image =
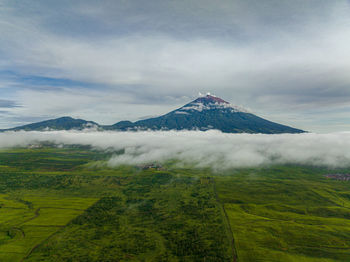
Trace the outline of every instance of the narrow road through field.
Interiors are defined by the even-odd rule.
[[[221,207],[224,217],[223,219],[226,225],[226,227],[228,231],[228,235],[230,239],[231,248],[232,252],[233,262],[237,262],[238,260],[237,251],[235,246],[235,242],[233,233],[228,216],[225,208],[223,203],[220,202],[217,191],[216,186],[216,182],[214,178],[209,179],[211,180],[213,184],[213,188],[216,200],[220,207]]]

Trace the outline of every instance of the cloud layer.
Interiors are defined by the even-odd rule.
[[[26,146],[30,144],[45,141],[51,141],[58,144],[74,144],[89,145],[100,150],[124,151],[124,154],[116,154],[107,162],[111,166],[116,166],[126,164],[134,165],[172,160],[178,160],[180,164],[212,168],[217,170],[238,167],[253,167],[274,164],[297,164],[316,165],[332,167],[350,167],[350,133],[313,134],[311,133],[294,135],[290,134],[274,135],[250,134],[227,134],[216,131],[201,132],[189,131],[145,132],[84,132],[62,131],[52,131],[50,132],[14,132],[0,133],[0,148],[19,146]]]

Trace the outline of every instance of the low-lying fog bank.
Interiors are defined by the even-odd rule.
[[[118,132],[89,132],[67,131],[51,131],[49,132],[12,132],[0,133],[0,148],[5,148],[19,146],[27,146],[34,143],[49,141],[59,144],[74,144],[89,145],[100,150],[106,150],[111,148],[116,150],[125,150],[125,154],[115,155],[109,160],[109,165],[114,166],[122,164],[139,164],[153,162],[161,162],[172,159],[176,159],[185,164],[193,164],[203,167],[212,167],[216,169],[236,167],[252,167],[264,164],[308,164],[335,167],[350,167],[350,132],[323,134],[314,134],[310,133],[298,134],[265,135],[259,134],[228,134],[217,131],[200,132],[196,131]]]

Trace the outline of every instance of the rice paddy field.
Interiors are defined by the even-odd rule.
[[[72,146],[59,148],[53,145],[44,145],[37,148],[15,148],[0,151],[0,261],[207,261],[350,261],[350,182],[325,177],[329,174],[348,174],[350,170],[342,169],[329,169],[307,166],[275,166],[217,171],[188,167],[180,167],[172,162],[161,165],[107,167],[106,162],[114,152],[99,152],[88,147]]]

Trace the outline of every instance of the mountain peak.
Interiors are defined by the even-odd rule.
[[[216,96],[210,94],[210,93],[207,93],[207,94],[199,97],[193,101],[175,111],[179,114],[186,112],[200,111],[201,112],[207,110],[221,110],[233,112],[239,112],[250,113],[250,111],[242,107],[230,104],[230,103]]]
[[[211,103],[225,104],[229,104],[228,102],[220,98],[210,94],[211,93],[206,94],[208,95],[202,96],[193,101],[193,103],[206,103],[204,104]]]

